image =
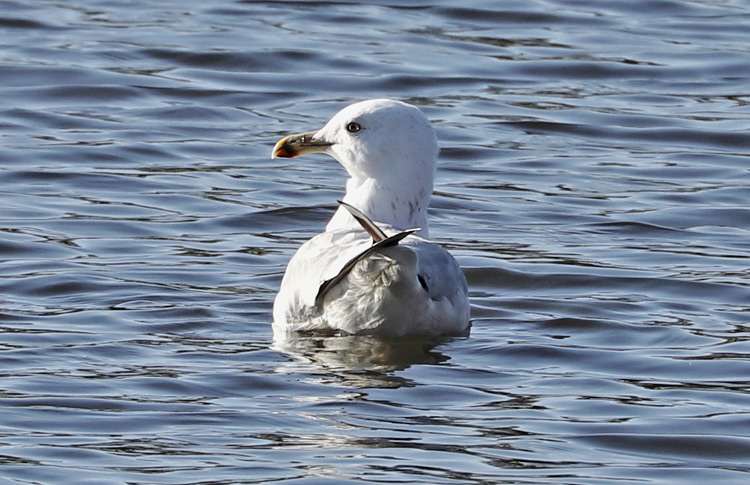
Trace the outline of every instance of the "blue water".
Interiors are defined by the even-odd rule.
[[[421,483],[428,484],[748,483],[750,476],[750,25],[750,1],[547,1],[279,2],[168,0],[158,1],[0,1],[0,482],[33,484]],[[319,128],[336,110],[355,100],[391,96],[419,105],[437,128],[442,149],[431,213],[431,236],[450,249],[467,273],[472,297],[472,334],[463,340],[386,342],[371,338],[334,338],[273,342],[270,309],[286,263],[300,243],[321,230],[342,194],[345,172],[327,156],[270,161],[270,148],[282,135]]]

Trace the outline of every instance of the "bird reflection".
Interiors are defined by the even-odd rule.
[[[427,364],[436,364],[449,360],[448,356],[434,349],[439,345],[449,342],[452,338],[390,338],[379,336],[312,336],[291,338],[277,339],[273,343],[276,349],[295,358],[298,365],[309,366],[316,372],[325,371],[338,381],[358,387],[401,387],[410,385],[410,380],[392,374],[396,371],[404,370],[414,365]]]

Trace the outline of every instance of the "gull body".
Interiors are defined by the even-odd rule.
[[[342,203],[326,226],[325,231],[303,244],[289,262],[274,304],[274,334],[285,336],[301,333],[406,336],[468,335],[470,326],[467,282],[455,259],[445,249],[429,241],[427,211],[432,191],[438,148],[436,136],[428,120],[418,108],[395,100],[377,99],[356,103],[341,110],[319,131],[285,137],[273,149],[273,157],[293,157],[310,152],[324,152],[334,157],[349,174]]]

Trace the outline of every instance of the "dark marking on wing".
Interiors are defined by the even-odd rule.
[[[429,288],[425,279],[421,274],[418,274],[417,277],[420,284],[425,291],[429,292]]]
[[[323,282],[320,287],[315,302],[317,306],[319,304],[330,289],[344,279],[357,263],[368,256],[376,250],[397,245],[404,238],[420,230],[418,227],[400,232],[392,236],[386,238],[376,243],[348,261],[339,273],[334,277]]]
[[[338,200],[339,204],[346,208],[349,212],[373,239],[374,244],[386,239],[387,237],[385,233],[366,215],[358,209],[348,203]]]

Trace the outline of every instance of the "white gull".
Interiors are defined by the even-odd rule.
[[[349,173],[344,199],[323,232],[303,244],[289,262],[273,306],[274,334],[284,337],[299,334],[323,334],[405,336],[446,336],[467,335],[470,329],[468,291],[465,277],[456,261],[445,249],[429,241],[427,211],[432,191],[438,148],[435,132],[422,112],[412,105],[390,99],[374,99],[353,104],[341,110],[319,131],[285,137],[275,145],[271,156],[289,158],[312,152],[324,152],[334,157]]]

